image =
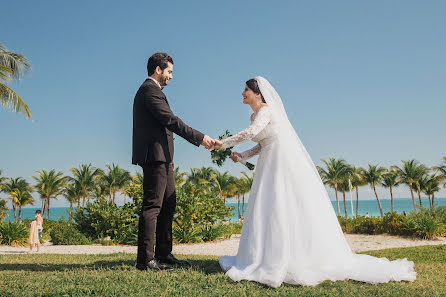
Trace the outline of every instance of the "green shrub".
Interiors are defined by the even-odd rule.
[[[201,229],[190,226],[180,225],[182,226],[174,225],[172,231],[174,240],[179,243],[199,242],[202,240],[201,237]]]
[[[432,239],[437,237],[441,235],[444,231],[444,226],[441,220],[442,218],[442,212],[444,211],[441,207],[440,209],[434,208],[430,209],[420,208],[420,211],[417,213],[412,212],[407,218],[407,221],[405,225],[405,229],[406,235],[415,236],[424,239]]]
[[[84,235],[76,229],[74,225],[70,223],[61,221],[54,225],[50,233],[52,243],[55,245],[78,245],[91,244],[90,240]]]
[[[379,230],[380,218],[374,217],[368,217],[358,216],[357,218],[353,219],[353,224],[352,233],[367,234],[378,234]]]
[[[174,216],[174,224],[173,233],[174,239],[178,242],[195,242],[203,240],[207,241],[216,239],[224,234],[224,228],[215,225],[220,221],[225,221],[228,217],[232,215],[233,206],[229,207],[225,205],[223,201],[218,195],[216,191],[203,185],[194,185],[187,183],[181,187],[177,187],[177,205],[176,212]]]
[[[79,207],[73,215],[74,223],[78,230],[91,239],[101,239],[109,236],[114,242],[136,244],[137,240],[138,207],[132,203],[128,203],[120,207],[118,207],[111,201],[102,198],[91,203],[87,203],[86,207]]]
[[[390,212],[385,214],[381,222],[382,226],[381,227],[381,232],[386,233],[394,235],[404,235],[403,227],[406,219],[407,218],[395,212]]]
[[[228,239],[234,234],[241,234],[242,229],[243,225],[243,222],[229,222],[220,225],[222,229],[222,234],[223,238]]]
[[[29,236],[29,232],[23,223],[5,222],[0,224],[0,243],[3,244],[15,246],[23,246],[27,244]]]
[[[216,225],[208,225],[201,228],[201,234],[200,234],[203,241],[207,242],[208,241],[212,241],[223,236],[224,228],[223,230],[223,225],[219,224],[214,224]]]
[[[348,233],[353,233],[353,220],[351,219],[340,216],[338,216],[338,220],[343,231],[343,232]]]

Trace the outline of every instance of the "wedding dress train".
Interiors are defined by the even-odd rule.
[[[251,139],[259,144],[242,154],[244,160],[259,154],[254,179],[250,193],[237,255],[221,257],[219,261],[221,267],[233,281],[248,280],[254,281],[278,288],[283,282],[291,284],[314,286],[326,280],[336,281],[348,279],[372,283],[383,283],[391,281],[412,281],[416,279],[413,262],[406,259],[391,261],[385,258],[378,258],[367,255],[359,255],[352,252],[345,238],[325,188],[312,161],[288,120],[280,98],[268,81],[261,77],[256,77],[260,90],[268,105],[260,109],[249,127],[236,135],[223,140],[223,147],[226,148]]]

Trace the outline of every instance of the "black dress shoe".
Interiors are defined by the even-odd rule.
[[[158,260],[154,258],[155,259],[150,260],[147,264],[147,269],[149,269],[153,271],[173,271],[174,269],[174,268],[162,265]]]
[[[181,259],[179,259],[175,258],[171,253],[164,257],[156,257],[156,258],[159,262],[163,264],[176,265],[187,266],[191,266],[191,264],[189,261]]]

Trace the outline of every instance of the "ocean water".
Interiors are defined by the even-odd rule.
[[[369,216],[380,216],[379,206],[376,200],[359,200],[358,215],[364,216],[368,212]],[[407,214],[408,213],[413,210],[413,204],[411,198],[401,198],[397,199],[394,199],[394,210],[398,213],[402,214],[404,210]],[[384,214],[391,211],[391,199],[380,199]],[[438,206],[446,206],[446,198],[434,198],[434,204]],[[237,203],[229,203],[226,205],[235,205],[235,210],[231,212],[235,214],[231,218],[232,222],[238,220]],[[349,199],[346,200],[346,205],[348,217],[352,217],[351,208]],[[429,208],[429,203],[428,198],[422,198],[422,203],[425,208]],[[341,197],[340,201],[340,207],[341,215],[344,216],[344,210],[343,201]],[[337,215],[337,210],[336,201],[331,201],[331,202]],[[353,200],[353,212],[356,213],[356,202],[357,201]],[[417,206],[419,202],[418,197],[416,199]],[[245,203],[245,211],[246,213],[247,203]]]
[[[380,216],[379,208],[376,200],[359,200],[359,209],[358,211],[359,215],[364,215],[368,212],[370,216]],[[401,214],[404,211],[408,213],[413,210],[412,199],[410,198],[400,198],[394,200],[394,207],[395,211]],[[57,220],[63,217],[68,219],[68,214],[69,208],[60,207],[58,208],[51,208],[50,211],[49,219],[53,220]],[[34,218],[36,210],[41,208],[22,208],[22,213],[21,215],[22,219]],[[391,211],[391,200],[386,199],[381,200],[381,202],[384,214]],[[236,207],[232,212],[234,215],[230,217],[232,221],[238,221],[237,208],[237,203],[227,203],[228,206],[232,205]],[[439,206],[446,206],[446,198],[435,198],[434,203]],[[351,217],[351,212],[350,201],[346,200],[348,216]],[[13,213],[10,209],[9,215],[4,221],[13,221]],[[424,207],[428,207],[429,203],[427,198],[423,198],[422,201]],[[344,215],[343,201],[341,197],[340,204],[341,215]],[[336,213],[336,201],[331,201],[334,209]],[[356,211],[356,202],[353,200],[353,211]],[[245,211],[246,211],[248,203],[245,203]],[[418,203],[418,198],[416,198],[416,202]]]

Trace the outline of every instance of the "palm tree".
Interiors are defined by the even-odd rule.
[[[1,176],[2,174],[2,170],[0,170],[0,193],[2,189],[2,184],[8,179],[5,177]]]
[[[356,207],[355,216],[358,216],[359,204],[359,194],[358,187],[368,185],[367,181],[365,181],[363,175],[362,177],[361,171],[364,169],[353,166],[350,170],[351,181],[352,185],[355,189],[356,195]]]
[[[104,183],[107,190],[109,190],[110,198],[115,204],[115,196],[117,191],[122,193],[127,184],[131,181],[131,177],[130,173],[126,170],[121,168],[113,163],[111,167],[108,163],[106,166],[108,170],[108,173],[103,175],[101,179]],[[125,194],[124,196],[124,204],[125,202]]]
[[[414,184],[416,184],[421,172],[424,171],[422,165],[417,161],[413,159],[406,161],[402,160],[402,166],[401,168],[397,166],[392,166],[392,170],[396,171],[398,175],[398,180],[403,183],[409,186],[413,203],[414,210],[415,214],[417,212],[414,194],[413,192],[414,188]]]
[[[442,157],[443,163],[439,166],[434,166],[433,169],[436,172],[440,172],[442,179],[444,182],[444,187],[446,187],[446,157]]]
[[[394,170],[387,170],[383,175],[382,186],[386,188],[389,188],[390,192],[391,200],[391,212],[394,212],[394,205],[393,192],[393,188],[399,185],[398,176],[397,172]]]
[[[32,176],[38,183],[34,186],[36,191],[40,195],[42,202],[42,207],[41,211],[43,216],[47,219],[49,218],[50,202],[51,197],[55,199],[62,194],[65,184],[68,178],[64,176],[62,172],[57,172],[53,169],[49,171],[49,172],[45,170],[37,171],[37,176]]]
[[[32,187],[28,184],[23,183],[23,187],[14,189],[15,190],[10,193],[10,196],[14,199],[14,203],[18,206],[18,222],[21,222],[21,211],[22,207],[26,205],[32,204],[34,203],[34,199],[31,194],[32,190]]]
[[[80,201],[82,198],[82,206],[86,205],[85,204],[85,200],[89,198],[91,192],[95,190],[96,183],[99,178],[103,175],[103,171],[100,169],[94,167],[90,164],[81,164],[78,169],[73,167],[70,170],[74,176],[69,179],[75,184],[75,186],[79,188],[79,197],[78,206],[80,205]]]
[[[338,184],[343,182],[342,181],[345,174],[347,170],[348,172],[349,167],[344,159],[340,159],[330,158],[328,162],[323,159],[321,159],[327,167],[327,170],[317,166],[319,173],[324,184],[328,185],[330,187],[334,188],[336,197],[337,208],[338,216],[340,216],[340,209],[338,195]]]
[[[72,219],[72,215],[73,203],[74,203],[78,202],[80,195],[80,189],[73,183],[67,183],[64,188],[63,191],[63,195],[66,200],[70,203],[70,207],[69,214],[70,222]]]
[[[419,170],[418,176],[415,183],[413,184],[414,188],[414,190],[418,193],[419,203],[421,207],[423,206],[422,204],[421,193],[426,185],[427,179],[427,175],[429,170],[425,165],[419,164],[418,167],[418,172]]]
[[[343,198],[343,202],[345,215],[346,219],[348,216],[345,193],[350,191],[348,177],[348,175],[345,175],[338,185],[338,191],[342,192]]]
[[[234,183],[234,177],[230,175],[227,171],[222,174],[221,172],[217,171],[215,171],[212,177],[218,192],[221,199],[226,203],[226,198],[231,195],[232,188],[231,187]]]
[[[435,193],[441,190],[440,185],[443,179],[443,176],[435,174],[434,174],[427,177],[426,180],[423,190],[424,193],[428,196],[430,204],[431,209],[434,205],[434,197]]]
[[[17,216],[16,212],[17,208],[17,204],[13,194],[12,193],[17,190],[21,190],[25,189],[29,186],[28,182],[21,177],[18,177],[14,179],[13,178],[9,178],[3,185],[3,192],[7,193],[10,200],[11,199],[12,200],[12,204],[14,217],[14,222],[18,221],[17,220]]]
[[[373,165],[369,164],[368,167],[368,171],[367,169],[363,169],[362,174],[364,178],[374,191],[378,204],[380,211],[381,217],[383,217],[383,213],[382,206],[376,191],[376,185],[381,183],[381,182],[383,178],[383,174],[386,170],[385,168],[377,165]]]
[[[10,109],[14,112],[19,112],[24,114],[27,119],[32,119],[32,117],[29,108],[22,98],[13,90],[6,85],[13,80],[19,80],[26,72],[31,70],[31,66],[26,57],[20,54],[9,52],[6,47],[0,44],[0,101],[3,108]]]
[[[254,171],[250,177],[245,171],[240,172],[242,173],[244,181],[244,185],[242,195],[242,216],[244,216],[245,208],[245,194],[247,194],[251,190],[254,178],[254,173],[255,175]]]

